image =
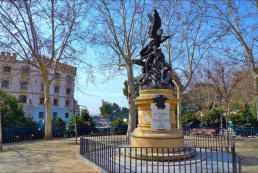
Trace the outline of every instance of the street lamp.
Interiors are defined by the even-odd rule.
[[[220,134],[223,135],[223,128],[222,117],[222,113],[221,104],[223,96],[221,92],[220,94],[217,95],[217,98],[220,103]]]

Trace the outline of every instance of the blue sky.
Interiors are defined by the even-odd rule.
[[[125,79],[126,81],[126,76],[121,76],[123,75],[117,76],[115,78],[105,82],[105,78],[103,76],[101,72],[96,73],[95,84],[91,83],[86,84],[84,76],[83,78],[83,73],[79,71],[78,74],[77,78],[79,79],[77,82],[77,88],[75,91],[75,98],[81,106],[82,105],[87,106],[88,110],[89,110],[90,114],[99,114],[99,108],[101,105],[101,100],[103,100],[117,103],[119,106],[124,107],[128,107],[127,99],[126,98],[123,94],[123,83]]]
[[[95,66],[94,74],[95,78],[94,79],[94,83],[90,82],[87,82],[88,78],[85,74],[85,70],[81,67],[77,68],[77,77],[75,85],[75,98],[78,102],[79,105],[87,106],[88,109],[91,115],[95,115],[100,113],[99,108],[102,104],[102,100],[108,101],[112,103],[115,102],[121,107],[128,107],[128,102],[126,98],[123,94],[124,81],[127,79],[126,72],[125,68],[121,68],[122,72],[117,72],[111,79],[107,79],[103,71],[99,67],[103,60],[102,55],[95,52],[100,52],[93,48],[87,48],[87,54],[88,60],[87,62]]]

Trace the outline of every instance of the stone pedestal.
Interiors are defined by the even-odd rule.
[[[140,96],[135,99],[135,103],[138,107],[138,126],[131,135],[131,147],[165,147],[159,149],[160,151],[154,148],[146,152],[155,152],[153,153],[162,152],[167,153],[172,151],[172,149],[165,148],[167,147],[180,147],[184,148],[184,139],[182,131],[178,130],[176,127],[175,110],[178,100],[173,95],[173,91],[165,89],[154,89],[152,90],[144,90],[140,91]],[[153,99],[160,95],[163,95],[168,98],[165,102],[169,104],[170,106],[169,114],[170,118],[171,130],[152,130],[151,126],[152,124],[152,113],[151,104],[155,102]],[[174,152],[182,149],[179,148],[174,148]],[[146,150],[144,149],[143,153]]]

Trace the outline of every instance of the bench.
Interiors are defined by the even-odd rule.
[[[216,129],[205,129],[199,128],[195,128],[191,131],[196,134],[202,134],[204,133],[208,134],[212,134],[216,133]]]
[[[216,129],[204,129],[204,133],[208,134],[212,134],[216,133]]]

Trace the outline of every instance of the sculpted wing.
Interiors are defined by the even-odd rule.
[[[151,24],[151,25],[149,29],[149,34],[150,38],[156,38],[157,36],[157,31],[160,29],[161,25],[161,19],[157,11],[156,10],[155,8],[154,13],[154,21],[152,17],[152,20],[150,20]]]

